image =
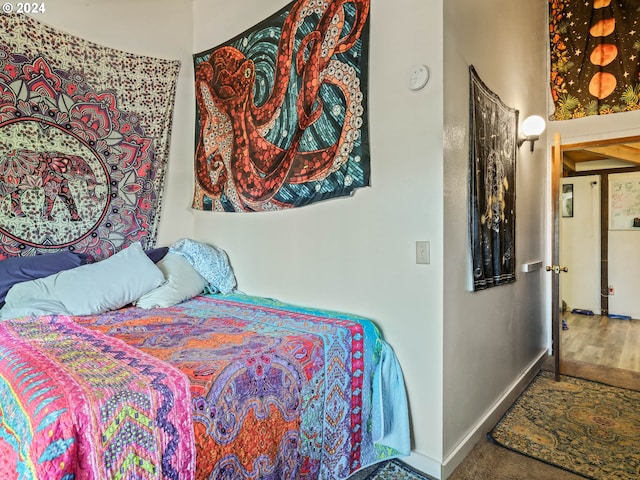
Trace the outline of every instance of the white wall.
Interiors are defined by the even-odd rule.
[[[601,293],[600,289],[601,273],[601,245],[600,238],[601,232],[600,209],[601,181],[600,175],[591,175],[587,176],[562,178],[562,184],[573,184],[573,217],[560,217],[560,265],[568,267],[568,272],[560,274],[560,298],[565,301],[569,310],[574,308],[590,310],[597,314],[601,313]]]
[[[614,289],[614,294],[609,296],[609,313],[613,314],[629,316],[635,319],[640,319],[640,296],[638,290],[638,278],[640,270],[640,229],[630,230],[614,230],[610,229],[608,233],[609,248],[608,269],[608,277],[609,283]],[[609,175],[609,181],[629,180],[638,183],[639,172]]]
[[[520,121],[532,114],[546,115],[546,2],[526,0],[485,0],[446,0],[445,5],[445,124],[444,285],[444,472],[450,472],[473,443],[470,439],[482,438],[482,422],[513,387],[515,381],[546,351],[549,323],[546,303],[546,272],[539,270],[528,273],[517,272],[517,282],[474,293],[469,288],[470,264],[468,214],[469,132],[469,65],[473,65],[483,82],[508,105],[520,110]],[[527,145],[518,150],[516,169],[516,257],[518,264],[546,260],[545,210],[547,167],[546,139],[542,137],[532,154]]]
[[[333,200],[289,211],[266,213],[226,213],[194,212],[195,238],[223,247],[230,256],[241,290],[253,294],[276,297],[284,301],[353,312],[369,317],[377,323],[396,352],[403,367],[411,409],[414,451],[425,459],[425,470],[439,466],[442,454],[442,274],[443,270],[442,211],[443,193],[442,170],[443,91],[442,78],[442,0],[372,0],[370,17],[369,104],[372,187],[358,190],[353,197]],[[194,0],[194,51],[198,52],[215,46],[233,37],[280,9],[289,0]],[[407,88],[409,67],[422,62],[431,68],[431,80],[425,89],[415,93]],[[415,265],[415,243],[418,239],[430,241],[431,265]]]
[[[640,111],[633,111],[606,115],[594,116],[568,120],[554,121],[548,122],[548,132],[549,146],[553,140],[555,132],[561,134],[561,142],[563,145],[602,140],[605,139],[616,138],[640,135]],[[553,112],[553,107],[549,106],[549,112]]]
[[[609,283],[614,289],[614,294],[609,297],[608,312],[612,314],[629,316],[636,320],[640,319],[640,297],[638,289],[639,284],[638,279],[640,268],[640,231],[609,231]]]

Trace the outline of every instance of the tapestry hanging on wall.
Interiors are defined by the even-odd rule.
[[[482,82],[472,65],[470,72],[470,232],[474,291],[509,283],[515,282],[515,161],[516,155],[518,111],[507,106]]]
[[[370,173],[367,100],[369,0],[297,0],[286,6],[274,15],[222,45],[194,55],[196,99],[196,132],[194,209],[237,212],[278,210],[306,205],[330,198],[351,195],[355,189],[369,185]]]
[[[640,0],[595,0],[586,2],[581,0],[549,0],[550,35],[551,89],[555,110],[550,120],[562,120],[636,110],[640,108]]]
[[[68,250],[86,254],[95,259],[105,258],[136,241],[149,248],[155,244],[168,150],[176,80],[180,66],[179,62],[134,55],[95,44],[52,28],[24,15],[4,15],[0,16],[0,258]]]

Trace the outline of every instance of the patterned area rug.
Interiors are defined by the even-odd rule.
[[[393,459],[395,460],[389,460],[363,470],[351,476],[348,480],[431,480],[431,478],[413,469],[403,462]]]
[[[556,382],[551,372],[541,372],[515,403],[489,435],[499,445],[591,479],[636,479],[640,477],[640,392],[610,386],[563,375],[560,382]]]

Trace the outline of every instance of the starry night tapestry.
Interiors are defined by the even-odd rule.
[[[150,248],[155,242],[168,151],[176,81],[181,63],[126,53],[90,42],[50,27],[27,16],[1,14],[0,19],[0,259],[9,256],[24,256],[68,250],[86,254],[93,259],[103,259],[136,241]]]
[[[551,91],[555,108],[550,120],[562,120],[636,110],[640,108],[640,0],[549,0],[551,78]]]
[[[470,205],[470,230],[473,284],[474,291],[510,283],[515,281],[515,219],[515,177],[518,111],[505,105],[496,94],[487,87],[479,77],[473,66],[470,66],[470,183],[469,187]]]
[[[351,195],[355,189],[369,185],[370,174],[367,99],[369,0],[296,0],[254,27],[222,45],[194,55],[196,99],[196,132],[194,209],[235,212],[270,211],[302,206],[330,198]]]

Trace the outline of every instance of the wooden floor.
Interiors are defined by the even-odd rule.
[[[589,316],[565,312],[562,316],[569,328],[561,331],[561,360],[583,362],[631,371],[640,372],[640,320],[621,320],[598,315]]]

